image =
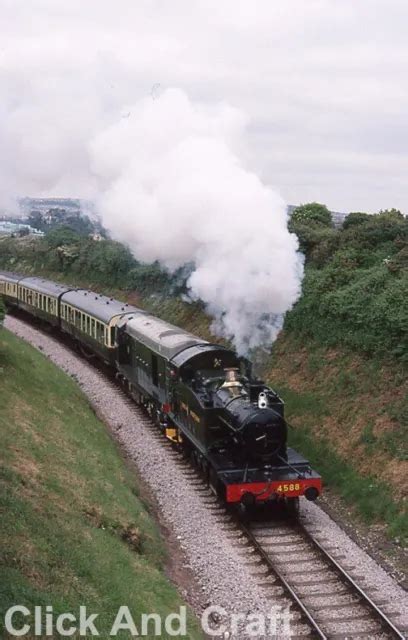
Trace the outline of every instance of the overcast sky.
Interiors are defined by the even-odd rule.
[[[275,187],[289,204],[317,200],[336,210],[375,210],[394,206],[408,212],[407,156],[408,152],[408,3],[403,0],[229,0],[0,0],[0,193],[18,189],[22,195],[53,195],[89,196],[87,159],[79,141],[117,112],[125,119],[127,106],[152,93],[152,99],[160,99],[160,93],[171,86],[182,89],[192,101],[213,106],[224,102],[247,114],[246,143],[241,151],[242,163],[256,171],[263,181]]]

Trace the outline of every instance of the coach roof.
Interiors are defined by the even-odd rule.
[[[69,286],[53,282],[52,281],[37,277],[22,277],[19,281],[19,286],[25,286],[39,293],[55,297],[57,297],[66,292],[70,290]]]
[[[4,271],[0,271],[0,280],[2,280],[11,283],[17,283],[20,279],[24,277],[23,275],[15,273]]]
[[[147,346],[147,347],[169,359],[181,351],[192,345],[204,344],[208,344],[206,341],[163,320],[157,318],[149,314],[145,314],[136,317],[126,322],[126,333]]]
[[[107,324],[108,324],[113,317],[120,316],[127,314],[145,314],[146,312],[131,305],[85,289],[67,291],[62,297],[61,302],[68,304],[89,315]]]

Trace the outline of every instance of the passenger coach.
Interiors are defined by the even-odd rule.
[[[22,276],[12,273],[0,271],[0,296],[3,296],[6,303],[12,306],[18,306],[18,282]]]
[[[62,330],[69,334],[81,344],[89,348],[91,353],[95,353],[106,362],[113,365],[115,361],[115,327],[119,320],[125,317],[132,317],[136,314],[144,313],[135,307],[111,298],[83,289],[66,291],[61,297],[60,321]]]

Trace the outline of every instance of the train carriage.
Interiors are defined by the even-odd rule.
[[[70,289],[69,286],[59,284],[42,278],[34,277],[21,277],[18,282],[18,307],[23,310],[55,326],[59,327],[59,317],[60,299],[62,295]]]
[[[18,281],[24,276],[10,272],[0,271],[0,294],[4,299],[7,305],[12,306],[18,306]]]
[[[61,298],[60,321],[62,330],[70,335],[92,353],[95,353],[107,363],[113,365],[115,361],[115,328],[118,321],[124,317],[128,317],[142,312],[135,307],[111,298],[83,289],[67,291]]]
[[[166,403],[168,399],[170,377],[171,377],[169,362],[172,356],[189,346],[202,343],[197,337],[147,313],[143,313],[135,317],[122,319],[117,326],[118,358],[117,366],[119,370],[134,387],[134,392],[140,391],[161,403]]]

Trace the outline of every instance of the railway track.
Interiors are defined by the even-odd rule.
[[[299,622],[304,622],[305,633],[291,636],[292,640],[310,637],[326,640],[355,640],[359,639],[378,640],[408,640],[408,632],[400,629],[393,619],[398,617],[398,612],[386,613],[384,609],[391,606],[386,597],[372,596],[373,589],[362,587],[364,576],[350,575],[355,573],[354,567],[347,564],[347,559],[333,546],[324,546],[310,530],[304,526],[301,519],[294,520],[278,514],[253,522],[247,523],[230,512],[213,494],[203,480],[198,470],[194,469],[166,442],[167,446],[189,481],[202,494],[202,498],[219,519],[220,523],[229,529],[232,537],[242,544],[242,555],[253,567],[258,579],[258,585],[270,593],[275,603],[280,594],[284,603],[291,602],[298,613],[294,625],[299,628]]]
[[[313,636],[324,640],[328,639],[349,640],[353,638],[381,638],[405,640],[408,636],[396,626],[391,619],[392,615],[384,612],[379,605],[388,605],[387,600],[373,601],[368,589],[364,590],[349,573],[354,568],[348,568],[346,563],[347,559],[342,557],[342,564],[331,549],[325,548],[309,530],[299,521],[294,522],[277,520],[276,522],[244,524],[239,525],[249,543],[267,570],[264,576],[262,586],[267,589],[271,586],[267,578],[272,575],[273,585],[278,581],[286,593],[295,603],[304,621],[310,626]]]

